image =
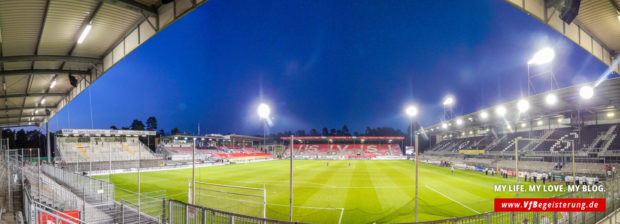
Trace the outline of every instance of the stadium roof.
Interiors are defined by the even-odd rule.
[[[401,136],[294,136],[295,141],[296,140],[351,140],[355,139],[366,140],[402,140],[405,138]],[[280,137],[281,140],[290,140],[290,137]]]
[[[609,111],[616,111],[620,106],[620,78],[609,79],[604,81],[594,88],[594,96],[588,100],[584,100],[580,98],[579,93],[580,88],[584,86],[595,86],[596,82],[587,83],[554,90],[528,97],[522,98],[529,102],[530,108],[527,112],[527,116],[518,113],[517,106],[518,99],[500,104],[487,108],[462,116],[457,117],[451,120],[436,124],[426,128],[427,132],[431,130],[430,134],[446,131],[461,131],[487,127],[491,125],[501,124],[506,122],[529,121],[545,118],[562,117],[579,109],[587,113]],[[556,104],[552,106],[546,104],[545,99],[548,94],[555,94],[558,100]],[[507,113],[504,118],[500,117],[495,114],[495,110],[500,106],[506,108]],[[481,118],[481,113],[488,113],[486,120]],[[450,127],[444,129],[441,125],[444,123]],[[462,124],[458,125],[456,120],[461,120]]]
[[[169,25],[204,2],[205,0],[70,0],[61,1],[40,0],[15,0],[11,1],[0,1],[0,81],[2,85],[0,96],[0,127],[40,125],[45,123],[114,65],[143,43]]]
[[[197,135],[184,135],[180,134],[182,135],[174,135],[164,136],[164,138],[169,138],[167,139],[176,138],[188,139],[193,138],[199,139],[220,140],[236,140],[240,139],[243,140],[258,141],[262,141],[263,139],[262,137],[250,136],[233,134],[227,135],[220,135],[212,134],[203,136]]]
[[[525,0],[505,0],[563,35],[581,47],[608,66],[613,64],[614,57],[619,57],[620,49],[620,0],[581,0],[576,18],[569,25],[560,19],[560,12],[561,4],[552,4],[553,2],[560,3],[565,1]],[[616,73],[620,74],[620,65],[616,65],[612,68]]]

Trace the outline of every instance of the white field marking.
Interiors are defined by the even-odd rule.
[[[299,208],[315,209],[322,210],[339,210],[340,212],[339,220],[338,224],[340,224],[341,223],[344,211],[344,208],[330,208],[320,207],[300,206],[294,206],[292,207]],[[204,196],[230,200],[235,201],[243,202],[253,204],[261,205],[264,203],[260,202],[250,201],[251,200],[236,199],[224,197],[215,196],[213,195],[203,194],[199,196],[201,197]],[[289,207],[289,205],[267,203],[267,205],[276,206]]]
[[[379,189],[384,188],[388,189],[399,188],[409,188],[415,186],[413,185],[406,185],[386,186],[366,187],[362,186],[358,187],[350,186],[338,186],[326,184],[308,182],[304,181],[293,181],[296,183],[305,183],[303,184],[313,185],[324,186],[328,188],[345,189]],[[267,182],[278,183],[282,182],[282,183],[286,182],[286,184],[272,184],[270,185],[284,186],[288,186],[288,180],[283,180],[285,181],[237,181],[235,182],[246,183],[262,183]],[[301,186],[297,186],[295,187],[310,188],[317,188],[319,187]]]
[[[460,202],[455,200],[440,192],[432,188],[427,185],[425,185],[425,187],[445,197],[446,198],[447,198],[452,201],[455,202],[460,205],[470,210],[479,214],[481,213],[471,208]]]

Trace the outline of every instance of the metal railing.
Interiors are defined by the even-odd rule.
[[[175,224],[229,224],[233,223],[238,224],[268,224],[272,223],[276,224],[285,223],[299,223],[297,222],[290,222],[243,215],[204,207],[170,199],[168,202],[168,224]]]
[[[488,212],[472,216],[460,217],[449,219],[419,222],[417,222],[423,224],[493,224],[497,223],[514,224],[522,223],[526,218],[532,224],[546,224],[550,223],[559,224],[592,224],[607,217],[620,208],[620,196],[618,195],[620,188],[618,180],[613,180],[604,183],[606,191],[602,192],[589,193],[583,192],[573,192],[560,195],[552,198],[602,198],[606,199],[606,212]]]

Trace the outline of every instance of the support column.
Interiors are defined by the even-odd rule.
[[[50,140],[49,123],[49,119],[47,123],[46,121],[46,143],[47,155],[46,153],[47,158],[47,162],[50,163],[51,163],[51,144]]]

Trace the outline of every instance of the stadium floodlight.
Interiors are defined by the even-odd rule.
[[[418,113],[418,108],[416,106],[412,105],[411,105],[407,107],[405,111],[407,115],[411,118],[415,117]]]
[[[562,123],[563,119],[564,118],[558,118],[557,121],[558,123]]]
[[[81,44],[88,35],[91,29],[92,29],[92,25],[91,24],[87,24],[84,29],[80,35],[78,40],[77,43],[80,44]]]
[[[456,123],[457,125],[461,125],[463,123],[462,119],[457,119]]]
[[[534,64],[539,65],[546,64],[550,62],[554,59],[555,55],[555,53],[553,49],[549,47],[546,47],[540,50],[536,53],[534,55],[528,62],[528,64]]]
[[[40,105],[44,105],[44,104],[46,100],[47,99],[43,98],[42,99],[40,103]]]
[[[556,104],[558,100],[557,96],[554,94],[550,93],[545,96],[545,100],[546,104],[552,106]]]
[[[482,118],[483,120],[488,118],[488,113],[486,111],[482,111],[484,112],[481,112],[480,116],[481,120]]]
[[[473,135],[473,130],[470,130],[469,134],[472,135]]]
[[[264,103],[262,103],[258,106],[257,111],[257,112],[260,118],[263,119],[267,119],[269,116],[271,112],[271,111],[270,107],[266,104]]]
[[[54,87],[57,83],[56,79],[55,79],[51,82],[50,87],[50,89],[54,88]]]
[[[446,123],[442,123],[442,127],[443,129],[447,129],[448,125]]]
[[[614,112],[608,112],[607,115],[607,117],[612,118],[616,115],[615,114]]]
[[[443,105],[446,106],[450,106],[454,104],[455,102],[455,100],[453,96],[449,95],[445,97],[443,101]]]
[[[504,106],[501,106],[497,107],[495,111],[496,113],[499,117],[504,117],[506,113],[507,112],[505,107]]]
[[[540,121],[537,121],[537,125],[539,126],[543,125],[543,121],[542,120],[538,120]]]
[[[528,125],[524,122],[525,123],[521,123],[521,127],[523,128],[527,126]]]
[[[582,88],[581,86],[579,93],[581,97],[581,98],[586,100],[592,98],[594,91],[592,87],[590,86],[583,86]]]
[[[518,108],[519,112],[524,113],[528,111],[530,107],[530,106],[529,102],[525,99],[522,99],[517,102],[517,110]]]

